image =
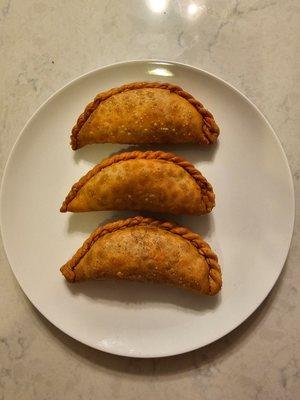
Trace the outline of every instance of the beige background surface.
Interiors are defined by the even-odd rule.
[[[148,58],[159,58],[183,62],[208,70],[233,84],[250,98],[265,114],[275,129],[287,154],[294,178],[297,207],[300,185],[300,2],[296,0],[232,0],[124,1],[56,1],[0,0],[0,111],[0,165],[2,171],[15,139],[28,118],[48,96],[72,79],[94,68],[124,60]],[[298,286],[300,279],[299,215],[297,215],[291,249],[283,272],[273,291],[255,314],[231,334],[209,346],[191,353],[170,358],[147,360],[121,358],[96,351],[74,341],[48,323],[31,305],[23,294],[12,274],[2,247],[0,265],[0,399],[103,399],[243,399],[300,399],[300,294]]]

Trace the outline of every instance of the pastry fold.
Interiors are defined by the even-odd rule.
[[[102,210],[126,210],[160,212],[178,215],[181,214],[198,215],[209,213],[215,205],[215,196],[211,185],[195,167],[184,159],[173,154],[160,151],[150,151],[146,152],[135,151],[120,154],[109,158],[97,165],[77,182],[72,187],[61,207],[60,212],[80,212]]]
[[[164,222],[150,218],[138,216],[136,217],[117,221],[100,227],[95,230],[71,259],[60,269],[67,281],[72,282],[78,282],[88,280],[122,280],[165,283],[178,287],[209,295],[215,295],[221,289],[222,283],[221,272],[217,257],[208,244],[197,234],[192,232],[186,228],[176,226],[169,222]]]
[[[71,144],[73,151],[88,144],[97,143],[152,144],[190,143],[207,144],[215,143],[220,132],[212,114],[197,100],[191,95],[178,86],[169,83],[149,82],[135,82],[98,94],[93,101],[89,103],[78,119],[72,131]]]

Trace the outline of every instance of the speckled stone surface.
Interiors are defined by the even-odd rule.
[[[72,79],[94,68],[123,60],[150,58],[166,59],[183,62],[208,70],[233,84],[250,98],[265,114],[275,129],[285,150],[293,173],[296,198],[296,209],[299,209],[300,171],[300,6],[299,0],[193,0],[169,0],[45,1],[0,0],[0,7],[0,110],[0,166],[2,171],[15,139],[28,118],[48,96]],[[91,349],[73,340],[55,328],[38,313],[25,297],[13,276],[2,247],[0,263],[0,317],[0,400],[93,399],[205,399],[300,399],[300,292],[298,288],[300,277],[299,213],[298,213],[290,252],[282,275],[268,298],[246,322],[232,333],[215,343],[194,352],[170,358],[146,360],[116,357]]]

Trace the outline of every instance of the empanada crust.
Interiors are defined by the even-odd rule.
[[[160,212],[168,213],[177,215],[182,214],[198,215],[210,212],[215,204],[215,197],[211,186],[195,167],[183,159],[172,154],[159,151],[155,152],[144,152],[134,151],[111,157],[96,166],[75,184],[66,198],[60,211],[82,212],[100,210],[128,210]]]
[[[72,131],[71,140],[71,145],[74,151],[88,144],[97,143],[149,144],[178,143],[187,143],[210,144],[215,142],[219,134],[219,129],[211,113],[198,101],[180,87],[168,83],[148,82],[135,82],[101,93],[95,97],[94,101],[89,104],[79,118]]]
[[[121,220],[102,226],[95,230],[71,259],[61,268],[61,272],[69,282],[78,282],[88,280],[100,280],[117,279],[135,281],[164,283],[201,293],[214,296],[221,289],[222,283],[221,272],[217,257],[208,244],[197,234],[190,231],[186,228],[174,226],[171,222],[165,222],[139,216],[125,220]]]

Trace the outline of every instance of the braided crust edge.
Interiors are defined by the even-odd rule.
[[[77,251],[73,257],[63,266],[60,269],[60,270],[68,282],[75,282],[75,271],[76,267],[81,260],[99,238],[116,231],[136,226],[147,226],[159,228],[180,236],[191,243],[198,251],[200,255],[204,257],[209,269],[209,295],[215,295],[221,289],[222,283],[221,270],[218,261],[217,255],[213,252],[208,244],[197,234],[184,227],[176,226],[169,222],[160,221],[149,217],[136,216],[136,217],[121,220],[98,227],[89,237]]]
[[[215,204],[215,196],[211,185],[197,169],[190,163],[184,159],[173,154],[160,151],[148,151],[146,152],[136,151],[126,152],[107,158],[93,168],[76,183],[72,187],[69,193],[65,199],[60,209],[61,212],[68,212],[68,204],[74,199],[81,188],[94,176],[102,170],[116,163],[133,159],[157,159],[172,162],[182,168],[193,177],[200,188],[201,189],[202,197],[207,212],[211,211]]]
[[[78,136],[81,129],[84,124],[99,105],[103,101],[114,95],[131,90],[149,88],[156,88],[168,90],[184,98],[194,106],[203,118],[203,126],[202,128],[205,136],[206,142],[205,144],[210,144],[216,141],[220,131],[218,126],[215,121],[213,115],[197,100],[190,94],[182,89],[181,87],[169,83],[151,82],[136,82],[123,85],[98,94],[94,99],[94,100],[87,105],[84,111],[79,117],[75,126],[73,127],[71,137],[71,146],[73,150],[78,149]]]

